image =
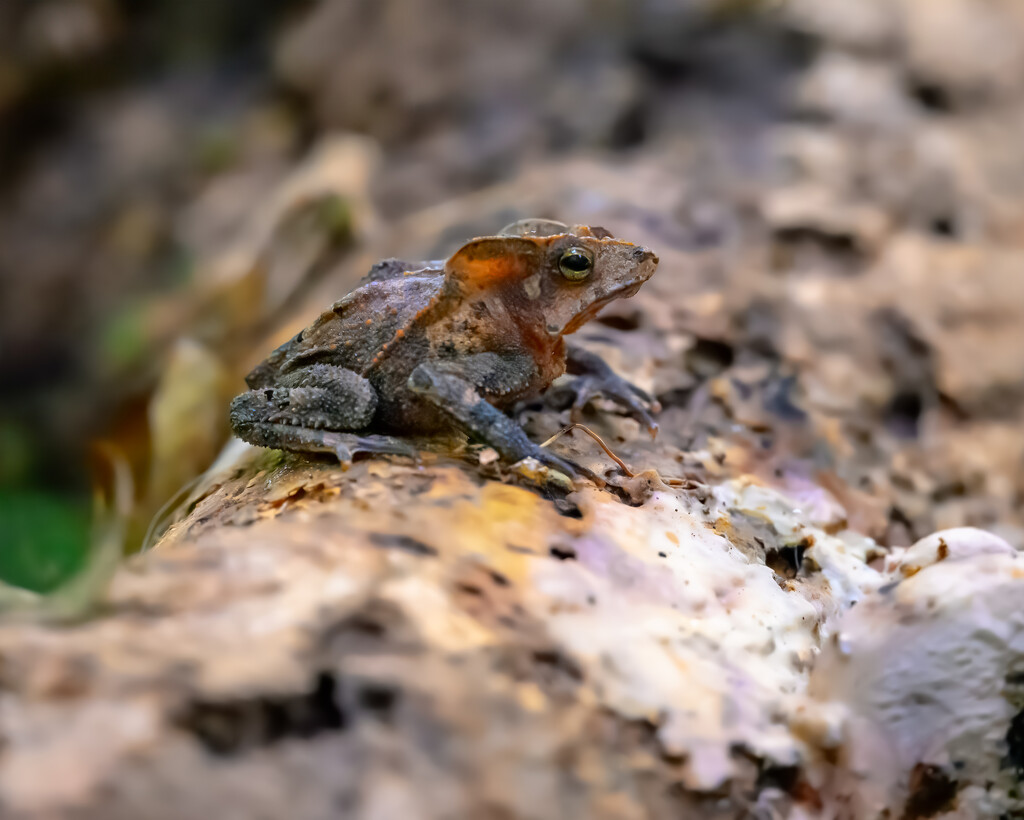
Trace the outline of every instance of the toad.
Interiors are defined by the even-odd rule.
[[[245,379],[250,389],[233,400],[229,416],[235,435],[252,444],[295,451],[332,453],[346,466],[358,452],[416,455],[415,449],[397,434],[433,434],[455,428],[492,447],[506,462],[531,458],[570,477],[594,473],[534,443],[505,411],[521,400],[537,396],[566,371],[579,376],[574,383],[574,413],[599,394],[616,402],[654,435],[656,403],[642,390],[618,377],[599,356],[568,344],[564,340],[611,301],[632,296],[654,272],[659,259],[651,250],[612,237],[606,230],[530,218],[511,224],[497,235],[472,239],[445,261],[411,263],[393,259],[377,263],[357,287],[256,367]]]

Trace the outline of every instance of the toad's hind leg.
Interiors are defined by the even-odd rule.
[[[259,426],[258,439],[242,437],[251,443],[270,448],[312,453],[323,453],[333,455],[346,468],[350,465],[355,455],[361,453],[398,455],[418,459],[419,453],[414,447],[401,439],[384,435],[360,435],[356,433],[299,427],[283,424],[267,424]]]
[[[353,372],[334,365],[314,364],[278,378],[277,386],[253,389],[236,397],[231,404],[230,419],[235,434],[249,443],[277,449],[334,454],[344,464],[348,464],[357,452],[388,453],[415,456],[417,452],[405,442],[383,436],[353,434],[369,425],[376,411],[377,396],[370,382]]]

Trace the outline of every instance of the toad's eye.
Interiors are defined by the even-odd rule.
[[[590,273],[593,267],[593,259],[590,253],[581,247],[571,247],[564,252],[559,260],[559,270],[565,279],[576,282],[584,280]]]

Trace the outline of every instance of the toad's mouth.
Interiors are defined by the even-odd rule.
[[[564,327],[553,332],[549,330],[554,337],[573,333],[596,316],[605,306],[614,301],[631,297],[637,293],[645,280],[641,280],[621,286],[611,291],[601,298],[593,302],[585,309],[571,319]]]

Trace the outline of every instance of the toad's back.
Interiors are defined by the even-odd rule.
[[[279,376],[311,364],[320,363],[336,365],[363,375],[367,373],[377,355],[412,326],[417,315],[435,301],[441,290],[444,280],[442,271],[419,271],[412,274],[365,283],[336,303],[311,325],[272,353],[245,378],[249,386],[255,388],[274,385]]]

